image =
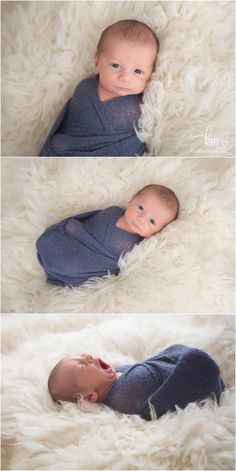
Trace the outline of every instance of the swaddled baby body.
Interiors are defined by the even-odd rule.
[[[121,254],[132,249],[135,244],[140,242],[142,238],[135,234],[131,234],[123,230],[116,226],[117,219],[122,216],[125,211],[121,208],[113,206],[103,210],[84,213],[68,218],[48,228],[42,236],[38,239],[36,244],[39,260],[43,267],[47,275],[47,281],[54,284],[75,286],[83,283],[92,277],[101,277],[108,274],[108,273],[118,275],[118,260]]]
[[[174,344],[152,357],[141,363],[135,363],[131,365],[125,365],[114,368],[99,358],[87,354],[63,359],[56,365],[50,374],[48,382],[48,388],[53,400],[76,402],[82,397],[87,401],[94,403],[100,402],[119,412],[127,414],[136,414],[147,420],[160,417],[168,411],[174,411],[176,407],[184,408],[191,402],[198,402],[210,397],[219,403],[221,395],[224,389],[224,383],[221,378],[219,368],[215,361],[205,352],[199,349],[179,344]]]
[[[173,191],[161,185],[148,185],[139,191],[128,204],[126,209],[114,206],[101,210],[92,211],[69,217],[50,227],[40,236],[36,243],[38,259],[44,269],[49,283],[60,285],[78,286],[93,277],[103,277],[109,273],[117,275],[119,271],[118,262],[120,256],[133,248],[135,244],[139,244],[145,237],[149,237],[158,232],[178,216],[178,201]]]
[[[159,47],[158,40],[150,28],[145,24],[135,20],[122,20],[108,27],[102,34],[98,44],[95,59],[95,67],[97,75],[83,80],[77,86],[73,96],[66,104],[60,113],[49,134],[41,152],[42,156],[128,156],[143,155],[147,145],[139,140],[135,131],[138,126],[138,121],[141,112],[140,107],[142,100],[142,94],[152,74]]]

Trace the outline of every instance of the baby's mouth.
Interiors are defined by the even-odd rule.
[[[99,358],[99,360],[98,358],[101,368],[107,371],[113,370],[112,369],[112,367]]]
[[[130,91],[130,89],[126,87],[118,86],[117,88],[120,90],[128,92]]]
[[[133,225],[136,230],[136,232],[139,232],[140,230],[140,228],[138,224],[134,221],[132,221]]]

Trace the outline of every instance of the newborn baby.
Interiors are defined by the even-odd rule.
[[[44,269],[49,283],[60,285],[78,286],[92,277],[103,277],[109,273],[117,275],[119,271],[118,265],[119,257],[126,252],[131,250],[135,244],[139,244],[145,237],[149,237],[158,232],[177,217],[179,208],[178,201],[173,191],[161,185],[148,185],[139,191],[131,200],[125,211],[122,207],[112,206],[102,210],[91,211],[67,218],[58,223],[51,226],[40,236],[36,243],[38,259]]]
[[[158,40],[150,28],[145,24],[135,20],[122,20],[108,27],[102,34],[98,44],[95,59],[95,66],[97,75],[86,79],[79,83],[72,97],[66,104],[56,120],[49,134],[41,152],[41,156],[131,156],[142,155],[146,149],[145,143],[140,142],[134,129],[139,127],[137,123],[140,116],[140,105],[142,101],[142,94],[150,78],[154,68],[159,46]]]
[[[174,411],[176,406],[184,409],[190,402],[201,401],[206,398],[210,397],[219,403],[220,397],[224,389],[224,384],[220,376],[219,368],[213,359],[204,351],[184,345],[176,344],[167,348],[163,351],[141,363],[137,363],[114,368],[99,358],[86,354],[61,360],[54,368],[50,374],[48,381],[48,389],[54,401],[65,401],[76,402],[82,397],[91,403],[100,402],[122,413],[129,414],[137,414],[146,420],[160,417],[168,411]]]

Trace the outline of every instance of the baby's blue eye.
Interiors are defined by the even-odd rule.
[[[113,62],[112,67],[117,69],[118,67],[119,69],[120,65],[116,63],[114,63]]]
[[[139,69],[135,69],[134,73],[135,71],[135,74],[141,75],[142,73],[143,72]]]

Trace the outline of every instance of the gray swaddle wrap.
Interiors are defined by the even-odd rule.
[[[98,75],[81,81],[76,88],[72,97],[66,104],[57,118],[49,134],[40,154],[42,156],[111,156],[138,156],[143,154],[146,149],[146,145],[139,140],[134,129],[137,124],[141,113],[140,106],[142,99],[142,94],[117,97],[106,101],[101,101],[98,94]]]
[[[205,352],[199,349],[179,344],[175,344],[165,349],[165,350],[141,363],[136,363],[132,365],[124,365],[115,369],[123,373],[112,386],[103,403],[117,411],[128,414],[137,414],[146,420],[151,420],[151,408],[157,418],[169,411],[174,411],[176,406],[183,408],[191,402],[200,401],[208,397],[216,398],[218,403],[224,388],[224,384],[220,376],[219,368],[215,361]]]
[[[63,285],[77,286],[83,283],[92,277],[102,277],[109,273],[117,275],[119,271],[118,261],[121,254],[131,250],[135,244],[138,244],[143,238],[136,234],[129,233],[117,227],[116,224],[118,220],[124,213],[124,209],[116,206],[112,206],[103,210],[92,211],[69,217],[50,227],[39,237],[36,243],[38,258],[47,276],[47,281],[54,284]]]

